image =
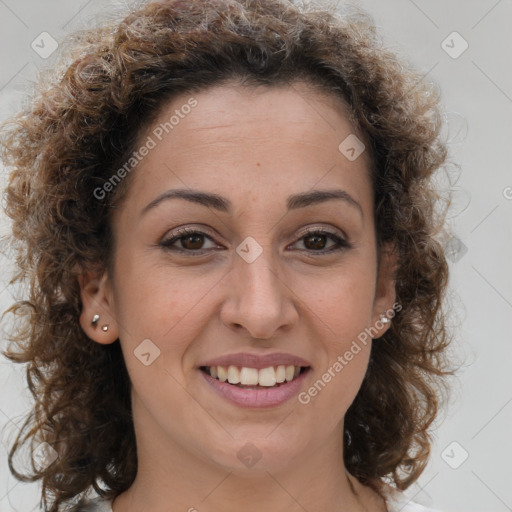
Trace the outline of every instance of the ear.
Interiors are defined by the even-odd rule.
[[[372,332],[377,333],[372,337],[375,339],[379,338],[387,331],[391,324],[395,312],[400,310],[401,306],[396,303],[395,275],[397,267],[398,254],[394,245],[395,244],[387,243],[381,247],[380,259],[376,287],[372,319]],[[383,316],[388,318],[389,322],[382,321]]]
[[[88,337],[97,342],[103,344],[110,344],[117,340],[118,336],[118,327],[115,318],[111,288],[106,272],[100,276],[92,272],[85,272],[78,279],[81,291],[82,309],[80,317],[80,323],[84,331]]]

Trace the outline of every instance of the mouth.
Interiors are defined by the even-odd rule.
[[[294,398],[305,385],[307,377],[313,368],[308,360],[293,354],[283,352],[261,353],[239,352],[220,356],[200,363],[197,369],[204,383],[218,396],[239,407],[248,408],[269,408],[283,406]]]
[[[257,390],[278,388],[287,384],[295,380],[308,371],[310,367],[305,366],[287,365],[268,366],[264,368],[242,367],[233,365],[225,366],[215,365],[217,366],[201,366],[200,370],[215,380],[243,389],[252,389]]]

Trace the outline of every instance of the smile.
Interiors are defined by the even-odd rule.
[[[287,365],[270,366],[265,368],[239,367],[234,365],[224,366],[202,366],[201,370],[215,379],[221,382],[225,382],[238,387],[248,389],[257,389],[263,387],[278,387],[284,383],[290,382],[297,378],[303,371],[307,370],[306,367]]]
[[[279,367],[267,367],[258,370],[250,367],[237,367],[229,372],[229,367],[222,367],[221,374],[226,381],[219,380],[219,367],[200,367],[199,373],[210,389],[218,396],[234,405],[248,409],[256,409],[278,407],[297,397],[304,385],[304,380],[310,371],[311,367],[298,367],[292,366],[288,371],[289,377],[293,368],[293,375],[290,380],[286,380],[287,367],[285,365],[285,381],[277,382],[278,373],[282,379],[282,371]],[[255,382],[255,376],[258,376],[258,384],[245,384],[241,382],[231,383],[228,380],[230,372],[233,381],[240,380],[244,382]],[[211,374],[213,368],[213,374],[218,371],[215,378]],[[275,380],[275,384],[270,385]]]

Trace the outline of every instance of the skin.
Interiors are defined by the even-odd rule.
[[[135,483],[114,501],[113,512],[236,511],[386,511],[382,498],[347,473],[343,461],[343,423],[345,413],[358,392],[368,364],[372,340],[306,406],[294,398],[277,407],[250,410],[233,404],[215,394],[197,369],[207,359],[237,352],[286,352],[306,359],[312,364],[301,391],[307,390],[351,345],[359,333],[376,324],[381,314],[393,306],[395,293],[392,271],[396,262],[389,247],[384,248],[378,269],[368,154],[350,162],[337,148],[354,131],[339,100],[300,83],[282,87],[246,88],[233,83],[193,94],[199,104],[136,166],[126,197],[112,219],[115,242],[114,275],[85,273],[81,281],[83,309],[81,323],[86,333],[98,343],[109,344],[119,338],[132,384],[132,399],[139,465]],[[168,189],[195,189],[223,196],[232,203],[232,212],[226,213],[181,199],[166,200],[142,214],[144,207]],[[316,190],[344,189],[360,207],[343,200],[331,200],[289,211],[285,208],[288,195]],[[305,235],[304,230],[322,228],[349,241],[351,247],[318,256],[315,241]],[[208,235],[192,241],[181,238],[173,244],[189,253],[172,252],[159,244],[175,235],[177,227],[191,227]],[[185,94],[162,107],[160,117],[142,137],[142,141],[191,98]],[[143,339],[151,339],[161,354],[147,367],[133,353]],[[235,250],[250,235],[264,250],[254,262],[248,264]],[[247,468],[236,455],[250,441],[262,457],[252,468]],[[325,236],[322,248],[338,247],[336,242]],[[93,314],[101,314],[97,328],[90,324]],[[380,337],[389,326],[382,324],[374,338]]]

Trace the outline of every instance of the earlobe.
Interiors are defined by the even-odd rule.
[[[91,272],[86,272],[80,276],[79,281],[82,304],[82,311],[80,317],[80,323],[86,335],[93,340],[102,344],[109,344],[114,342],[118,337],[118,329],[116,323],[109,281],[106,272],[101,277]]]

